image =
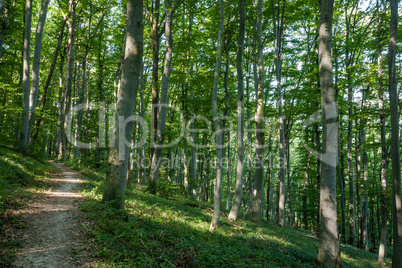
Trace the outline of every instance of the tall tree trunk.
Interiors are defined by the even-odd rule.
[[[348,166],[349,188],[349,242],[350,245],[354,245],[355,241],[355,196],[354,189],[353,168],[352,145],[352,126],[353,98],[353,90],[352,86],[350,64],[351,66],[349,51],[348,47],[346,47],[345,54],[345,67],[347,75],[348,86],[348,124],[347,147]],[[349,36],[350,28],[349,30],[348,10],[348,5],[345,8],[346,32],[346,42],[349,43]]]
[[[264,93],[264,63],[263,54],[262,31],[262,0],[258,0],[257,15],[257,37],[258,59],[258,89],[256,101],[256,111],[255,115],[256,127],[256,155],[254,181],[253,197],[252,218],[254,222],[260,222],[262,217],[263,196],[264,168],[264,120],[264,105],[263,101]]]
[[[309,184],[308,186],[309,178],[309,173],[310,159],[311,153],[307,151],[306,150],[305,161],[304,181],[304,185],[303,189],[304,191],[302,203],[303,211],[303,219],[304,229],[309,229],[308,226],[308,215],[307,202],[308,190]],[[308,145],[308,131],[306,128],[305,133],[305,144]]]
[[[243,60],[242,61],[243,55],[244,42],[245,30],[245,0],[239,0],[238,6],[240,15],[240,20],[236,63],[237,70],[238,84],[238,95],[237,108],[238,112],[237,125],[237,152],[236,175],[236,181],[235,192],[232,207],[228,217],[231,221],[235,222],[237,219],[241,204],[242,190],[243,186],[244,168],[244,119],[245,115],[244,110],[244,87]]]
[[[30,113],[29,119],[28,140],[28,147],[29,145],[30,139],[35,118],[35,111],[36,109],[39,90],[39,82],[40,66],[42,46],[42,41],[43,33],[47,15],[47,11],[49,2],[49,0],[42,0],[41,5],[41,9],[37,26],[35,40],[35,46],[33,62],[32,75],[32,79],[29,104],[30,108],[29,107]]]
[[[252,188],[253,181],[253,177],[252,154],[252,146],[248,146],[248,153],[247,157],[248,167],[248,175],[247,173],[245,184],[248,185],[248,197],[244,202],[244,209],[246,209],[245,206],[248,205],[251,209],[252,203],[252,194],[253,186]],[[246,78],[246,103],[250,103],[250,92],[249,79],[249,75],[247,75]],[[247,122],[251,122],[251,107],[247,105]],[[252,141],[252,133],[249,131],[247,134],[247,140],[250,144]],[[249,74],[249,70],[248,57],[247,60],[247,74]]]
[[[268,140],[268,163],[267,178],[267,182],[266,201],[266,219],[269,220],[271,215],[270,213],[272,192],[271,182],[272,172],[272,165],[273,161],[272,156],[272,135],[270,132]]]
[[[62,117],[63,96],[63,72],[64,62],[66,54],[66,50],[68,49],[64,45],[63,49],[60,54],[59,72],[58,76],[59,80],[58,86],[59,90],[58,95],[58,119],[57,123],[58,127],[56,140],[55,153],[57,157],[59,157],[61,142],[61,127],[60,129]]]
[[[358,237],[357,246],[358,248],[362,248],[362,205],[361,182],[361,124],[359,127],[358,121],[356,118],[356,126],[358,129],[358,133],[356,133],[355,138],[355,142],[356,174],[356,193],[357,199],[358,231]]]
[[[67,135],[70,135],[71,130],[66,127],[68,122],[65,120],[70,120],[66,116],[70,113],[71,96],[71,92],[73,75],[74,63],[74,52],[75,34],[75,30],[76,16],[75,11],[77,3],[73,0],[72,0],[70,6],[71,17],[71,21],[69,24],[69,30],[68,51],[66,67],[64,84],[63,101],[62,100],[61,115],[60,126],[61,140],[59,156],[59,160],[66,161],[67,145]],[[65,132],[68,131],[68,133]]]
[[[390,32],[388,65],[389,67],[389,93],[391,117],[391,139],[392,177],[393,177],[392,192],[393,232],[393,248],[392,267],[402,267],[402,218],[401,195],[401,174],[400,151],[400,141],[399,134],[400,126],[399,122],[398,103],[399,98],[397,91],[396,68],[397,29],[398,27],[398,0],[390,0],[391,6],[391,15]]]
[[[192,145],[191,152],[191,180],[192,178],[191,185],[191,193],[190,197],[195,200],[197,197],[197,159],[196,148]],[[193,79],[193,73],[192,52],[192,48],[191,45],[189,49],[187,52],[187,60],[189,63],[188,69],[186,70],[187,74],[186,79],[186,83],[187,93],[189,90],[189,78]],[[194,17],[194,13],[190,8],[190,12],[188,24],[188,34],[191,41],[192,35],[192,28]],[[194,133],[192,137],[192,141],[194,145],[197,143],[198,134]],[[191,97],[193,100],[193,89],[191,89]],[[194,124],[196,129],[196,125],[197,121],[195,119]],[[190,107],[190,111],[192,110]]]
[[[378,260],[379,264],[384,264],[386,253],[386,245],[387,213],[387,186],[388,176],[387,167],[388,159],[387,155],[388,155],[386,143],[385,115],[384,105],[383,82],[382,55],[382,43],[381,31],[382,17],[380,21],[379,12],[378,0],[377,1],[377,18],[378,22],[377,27],[378,27],[377,44],[377,54],[378,76],[378,94],[380,115],[381,147],[381,171],[380,175],[381,187],[381,223],[379,227],[380,231],[380,240]]]
[[[362,211],[363,209],[362,216],[362,245],[365,250],[368,250],[368,232],[367,228],[368,208],[368,157],[367,150],[365,146],[366,140],[366,134],[364,128],[362,131],[362,135],[363,153],[362,159],[363,163],[363,189],[364,197]],[[363,125],[367,125],[367,119],[365,119]]]
[[[106,49],[108,48],[104,47],[102,52],[102,47],[103,25],[102,27],[99,39],[100,39],[99,44],[98,55],[99,71],[99,75],[98,88],[99,96],[98,100],[100,104],[102,103],[104,98],[103,95],[103,83],[104,75],[105,57],[106,53],[107,55]],[[95,157],[96,167],[99,167],[101,162],[100,157],[100,149],[101,147],[105,147],[105,138],[103,135],[103,133],[101,125],[103,122],[104,118],[102,118],[102,114],[101,109],[103,108],[98,108],[98,123],[96,127],[96,133],[97,135],[96,140],[96,144]],[[142,66],[141,64],[141,68],[142,70]]]
[[[144,99],[145,81],[144,74],[143,76],[144,70],[144,66],[142,65],[140,77],[140,118],[144,120],[145,112],[145,103]],[[141,160],[139,165],[141,169],[139,182],[143,185],[146,181],[146,166],[143,161],[145,161],[146,157],[146,145],[144,141],[139,149],[141,150],[140,157]],[[145,133],[142,134],[145,135]]]
[[[226,209],[229,209],[230,203],[230,187],[231,183],[230,170],[230,124],[229,126],[229,130],[227,130],[226,125],[229,114],[230,96],[228,86],[229,69],[230,63],[229,50],[231,39],[230,35],[226,41],[225,48],[226,59],[225,64],[224,82],[225,98],[225,106],[224,117],[222,127],[222,136],[223,144],[225,144],[225,133],[227,136],[228,144],[224,146],[223,155],[224,159],[226,154],[225,149],[227,146],[227,162],[226,160],[227,166],[223,168],[226,168],[227,172],[227,177],[226,200]]]
[[[281,75],[282,63],[282,38],[284,18],[285,3],[284,1],[282,13],[282,18],[280,22],[279,29],[277,29],[276,21],[277,17],[275,15],[274,1],[271,0],[271,6],[273,13],[273,18],[275,38],[275,55],[276,77],[277,94],[278,102],[278,121],[279,158],[279,208],[278,223],[281,227],[285,225],[285,199],[286,191],[285,187],[286,169],[285,141],[285,134],[284,127],[285,127],[283,114],[282,103]],[[280,15],[278,11],[278,19]],[[279,24],[279,18],[278,21]]]
[[[332,48],[332,38],[333,0],[322,0],[320,11],[319,46],[319,66],[321,89],[322,115],[323,127],[323,147],[320,189],[320,216],[319,239],[319,250],[317,259],[318,263],[326,267],[335,266],[341,266],[340,250],[337,221],[336,186],[336,171],[338,140],[337,110],[334,93],[331,52]]]
[[[52,78],[57,61],[58,55],[61,48],[62,43],[64,35],[64,30],[66,22],[66,19],[64,19],[61,25],[58,38],[58,43],[55,50],[54,55],[49,71],[47,79],[43,88],[43,93],[40,106],[42,110],[35,123],[36,129],[35,127],[35,131],[32,136],[32,142],[34,142],[37,138],[39,132],[39,128],[42,122],[43,110],[45,107],[47,99],[48,92]]]
[[[170,0],[165,0],[165,5],[167,9],[166,22],[165,28],[166,42],[166,51],[164,69],[162,80],[161,96],[160,105],[160,111],[158,115],[158,119],[157,130],[155,140],[155,151],[152,158],[150,179],[149,183],[150,189],[152,193],[156,193],[156,189],[157,183],[159,176],[159,169],[161,164],[162,150],[164,139],[164,133],[166,120],[168,100],[167,98],[169,86],[169,81],[171,69],[172,51],[172,22],[175,5],[171,5]]]
[[[219,222],[221,209],[222,191],[222,185],[223,165],[222,167],[223,150],[222,145],[223,145],[221,128],[220,127],[218,113],[218,107],[217,100],[218,90],[219,74],[221,62],[222,46],[222,39],[224,19],[224,4],[223,0],[220,0],[220,16],[217,46],[216,62],[215,67],[213,86],[212,108],[213,112],[213,119],[215,131],[215,138],[217,153],[217,168],[215,181],[214,194],[214,211],[209,229],[209,231],[213,232],[215,228],[219,227]]]
[[[152,23],[151,36],[152,34],[152,60],[153,64],[152,73],[152,96],[151,119],[151,146],[150,159],[152,160],[155,149],[156,141],[158,118],[159,91],[159,56],[159,47],[160,43],[159,28],[160,0],[155,0],[155,5],[153,6]]]
[[[341,241],[344,242],[346,241],[346,200],[344,174],[344,157],[341,148],[343,148],[343,139],[341,134],[339,135],[338,156],[338,163],[337,167],[338,179],[339,188],[341,192],[340,203],[341,201],[341,226],[340,230],[341,236]],[[339,117],[339,129],[342,129],[341,116],[340,114]]]
[[[123,65],[121,77],[121,84],[117,95],[116,112],[112,135],[110,145],[110,149],[105,186],[103,197],[103,202],[111,202],[111,205],[117,209],[124,210],[124,199],[125,195],[130,146],[130,142],[132,134],[133,122],[130,118],[134,114],[136,103],[137,90],[139,85],[139,79],[142,62],[143,46],[143,0],[127,0],[127,24],[125,58]],[[123,124],[125,128],[121,127]]]
[[[22,77],[23,99],[23,107],[21,129],[20,138],[22,151],[25,153],[28,153],[29,133],[29,108],[30,86],[30,70],[29,72],[30,64],[30,49],[31,35],[32,13],[32,0],[27,0],[26,3],[25,26],[23,48],[23,60]]]

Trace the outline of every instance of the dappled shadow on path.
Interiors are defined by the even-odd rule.
[[[56,183],[56,186],[43,193],[40,198],[31,203],[28,208],[18,213],[25,225],[25,229],[20,231],[19,236],[23,243],[23,247],[17,254],[16,260],[14,264],[17,267],[69,267],[80,266],[82,261],[78,253],[81,246],[80,240],[81,234],[79,228],[78,218],[79,216],[78,203],[82,201],[82,197],[77,191],[84,178],[79,173],[65,167],[61,164],[55,163],[51,163],[60,170],[60,174],[55,174],[50,180]]]

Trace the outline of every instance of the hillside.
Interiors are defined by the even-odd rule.
[[[0,146],[0,267],[8,267],[15,258],[15,253],[22,245],[21,241],[14,237],[14,229],[26,229],[27,226],[23,223],[20,220],[16,215],[19,211],[27,207],[29,202],[39,197],[43,191],[49,189],[53,184],[48,179],[49,175],[55,172],[54,168],[45,161],[22,155],[8,147]]]
[[[86,198],[80,207],[86,217],[80,227],[87,237],[84,248],[80,249],[89,251],[92,255],[91,266],[126,267],[314,267],[318,246],[318,240],[313,233],[288,227],[283,228],[271,223],[265,223],[258,225],[247,220],[247,215],[234,224],[226,219],[227,211],[222,211],[222,226],[211,234],[208,229],[212,213],[212,205],[187,200],[177,196],[169,195],[162,197],[147,193],[144,186],[129,183],[127,195],[127,217],[108,208],[99,202],[103,191],[103,182],[104,174],[83,167],[81,170],[89,179],[83,183],[82,192]],[[17,251],[24,244],[11,235],[13,229],[27,229],[27,226],[20,222],[15,213],[24,208],[32,201],[53,185],[48,178],[56,172],[48,163],[25,156],[5,147],[0,147],[0,190],[1,266],[10,266]],[[377,255],[346,245],[342,245],[342,260],[344,267],[381,267],[376,264]],[[391,266],[388,259],[386,267]],[[79,251],[73,253],[80,255]]]
[[[258,225],[246,219],[240,220],[234,224],[227,220],[227,210],[222,213],[222,226],[212,234],[208,230],[212,214],[212,205],[187,200],[177,196],[169,196],[165,198],[147,193],[144,186],[129,183],[126,205],[128,217],[125,221],[120,220],[122,216],[99,203],[103,192],[103,174],[84,168],[83,172],[93,179],[84,183],[83,192],[87,198],[82,207],[87,216],[85,230],[91,242],[87,245],[100,264],[115,267],[269,267],[314,267],[318,249],[318,239],[309,232],[288,227],[283,228],[271,223],[265,223]],[[342,245],[342,261],[344,267],[381,267],[376,264],[378,255],[346,245]]]

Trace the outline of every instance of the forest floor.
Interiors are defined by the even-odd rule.
[[[16,236],[21,241],[23,246],[16,254],[14,266],[19,267],[90,267],[85,263],[87,254],[83,249],[83,235],[79,227],[80,215],[79,204],[84,200],[78,190],[84,178],[77,172],[59,163],[51,162],[59,171],[52,176],[49,180],[55,183],[55,186],[44,192],[24,209],[18,212],[20,219],[26,228],[18,230]]]
[[[227,219],[228,210],[222,209],[221,225],[213,233],[209,232],[209,224],[213,210],[212,204],[192,201],[177,195],[175,189],[168,184],[159,195],[153,195],[146,191],[146,187],[129,179],[126,196],[126,214],[114,210],[101,202],[104,187],[105,173],[103,169],[94,170],[86,163],[74,162],[68,163],[73,169],[68,168],[63,164],[26,157],[8,148],[0,146],[0,267],[209,267],[316,267],[315,263],[318,247],[318,239],[309,231],[288,227],[282,227],[270,222],[254,223],[250,221],[246,212],[240,213],[240,217],[235,224]],[[390,267],[390,258],[384,266],[377,265],[377,255],[342,243],[342,267]]]

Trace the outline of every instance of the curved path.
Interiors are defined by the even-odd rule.
[[[77,207],[83,198],[77,191],[84,177],[77,172],[64,166],[63,164],[51,162],[60,172],[54,175],[50,180],[57,183],[55,187],[43,193],[43,196],[31,203],[28,208],[20,212],[21,220],[27,226],[25,230],[21,230],[20,238],[23,243],[23,248],[17,253],[16,260],[14,264],[17,267],[80,267],[89,266],[83,264],[85,252],[81,252],[82,244],[82,234],[79,227],[79,218],[80,212]]]

